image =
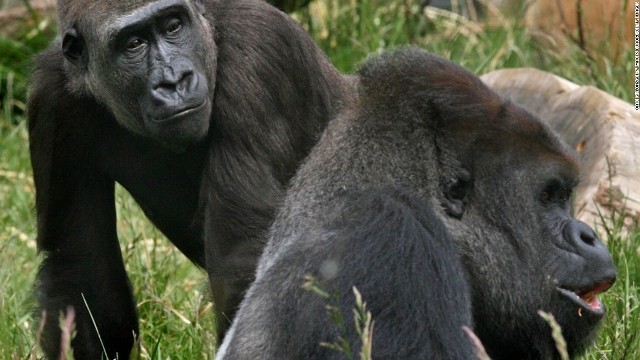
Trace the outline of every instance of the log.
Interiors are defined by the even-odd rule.
[[[630,60],[625,56],[625,50],[632,46],[634,37],[633,17],[634,13],[634,2],[627,0],[608,0],[604,1],[584,0],[536,0],[531,3],[526,13],[525,20],[526,25],[544,46],[559,50],[566,48],[572,41],[594,58],[601,61],[605,59],[614,64],[620,65]]]
[[[595,227],[604,225],[611,226],[612,212],[617,216],[621,215],[627,230],[636,229],[640,219],[640,112],[636,111],[633,105],[591,86],[581,86],[555,75],[532,68],[520,68],[495,71],[482,76],[483,81],[504,98],[518,104],[550,125],[566,143],[578,152],[582,167],[581,181],[576,190],[574,208],[577,217]]]

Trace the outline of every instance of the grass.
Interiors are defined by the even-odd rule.
[[[122,188],[117,188],[118,230],[125,259],[138,303],[141,330],[144,335],[142,345],[142,356],[153,359],[180,358],[205,359],[214,357],[215,345],[213,333],[214,321],[208,299],[205,275],[197,269],[183,256],[172,248],[169,242],[147,222],[139,208]],[[0,207],[5,210],[0,215],[0,359],[26,359],[34,352],[36,321],[33,312],[35,305],[32,287],[40,257],[36,254],[35,241],[35,222],[33,208],[34,189],[30,171],[26,132],[23,120],[16,125],[0,121],[0,142],[2,146],[2,159],[0,163]]]
[[[293,15],[314,37],[338,68],[345,72],[353,72],[361,61],[369,54],[410,43],[416,44],[443,57],[453,60],[479,74],[506,67],[531,66],[550,71],[578,83],[593,85],[627,101],[632,99],[632,50],[618,64],[605,59],[593,60],[577,47],[560,50],[547,47],[541,48],[520,22],[513,18],[501,19],[500,26],[491,28],[445,13],[431,11],[428,19],[421,15],[415,1],[351,0],[316,0],[310,7]],[[51,39],[52,24],[36,18],[35,25],[13,40],[0,38],[0,206],[3,210],[0,215],[0,359],[25,359],[35,354],[35,322],[32,286],[40,259],[35,248],[34,190],[32,182],[24,117],[25,80],[29,70],[29,59]],[[205,275],[175,250],[163,236],[149,224],[125,190],[117,190],[118,212],[118,228],[122,249],[138,303],[142,334],[142,356],[153,359],[184,358],[205,359],[214,357],[212,305],[208,302]],[[607,242],[618,267],[619,281],[602,299],[609,310],[595,347],[583,358],[588,359],[640,359],[640,263],[639,256],[640,232],[624,233],[617,213],[609,227],[600,226],[599,232]]]

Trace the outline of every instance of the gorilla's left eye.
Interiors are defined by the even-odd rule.
[[[540,198],[540,200],[544,203],[548,203],[551,199],[551,195],[549,191],[548,190],[544,190],[541,195]]]
[[[555,203],[560,204],[564,204],[570,200],[572,191],[571,189],[565,186],[560,182],[556,181],[552,181],[547,184],[543,190],[540,195],[540,201],[544,204]]]
[[[174,34],[181,30],[182,26],[182,22],[178,19],[174,19],[168,23],[166,28],[165,31],[166,34]]]

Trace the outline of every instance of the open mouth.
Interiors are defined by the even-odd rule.
[[[579,306],[577,315],[582,316],[583,311],[597,315],[602,315],[604,312],[604,307],[597,295],[608,290],[613,285],[614,281],[610,279],[607,279],[579,289],[571,289],[563,287],[559,287],[557,288],[560,293],[571,300]]]

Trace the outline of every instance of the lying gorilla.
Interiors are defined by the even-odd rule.
[[[353,346],[361,343],[350,320],[342,331],[331,322],[323,298],[302,288],[304,275],[314,275],[328,292],[337,294],[337,306],[348,320],[356,303],[351,288],[357,287],[373,316],[373,357],[395,359],[474,359],[474,349],[462,326],[473,329],[493,359],[543,359],[557,357],[549,326],[538,314],[538,310],[551,311],[561,326],[572,357],[587,347],[605,311],[597,296],[616,281],[611,256],[591,228],[571,216],[571,193],[578,180],[579,165],[573,153],[540,121],[513,104],[501,100],[475,76],[458,66],[418,50],[406,49],[368,61],[360,71],[359,99],[329,126],[295,179],[271,231],[270,240],[258,266],[257,278],[247,294],[219,354],[219,359],[339,359],[343,355],[322,345],[343,337]]]

